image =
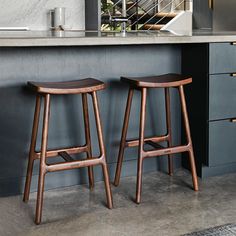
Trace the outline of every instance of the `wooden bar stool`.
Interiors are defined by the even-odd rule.
[[[108,207],[110,210],[113,206],[112,199],[112,195],[110,187],[108,170],[106,161],[104,144],[98,103],[96,91],[104,89],[105,87],[104,82],[90,78],[81,80],[65,82],[47,82],[43,83],[35,82],[28,82],[29,87],[36,92],[36,102],[33,126],[27,173],[24,195],[24,201],[27,202],[29,198],[30,188],[34,161],[40,158],[40,163],[37,198],[35,222],[37,224],[41,223],[43,199],[45,176],[47,172],[51,172],[65,170],[69,170],[84,167],[88,167],[88,171],[90,187],[91,189],[94,185],[94,179],[92,166],[97,165],[102,165],[107,199]],[[83,146],[53,150],[47,150],[50,104],[50,99],[51,95],[61,95],[64,94],[82,94],[82,98],[84,118],[85,134],[86,144]],[[100,157],[92,157],[92,149],[90,135],[89,119],[87,95],[89,93],[92,97],[98,137],[100,152]],[[35,151],[40,114],[41,99],[44,98],[44,106],[43,125],[41,147],[40,153]],[[74,154],[86,152],[88,158],[84,160],[74,160],[69,154]],[[46,161],[47,158],[55,157],[60,156],[66,161],[52,164],[47,164]]]
[[[191,137],[188,117],[184,92],[183,85],[188,84],[192,82],[192,78],[183,76],[176,74],[166,74],[166,75],[147,77],[137,77],[135,78],[121,77],[121,81],[128,83],[130,85],[126,108],[121,139],[118,157],[118,161],[116,171],[114,185],[118,187],[120,179],[122,164],[125,148],[138,146],[139,150],[138,155],[137,178],[136,195],[136,202],[140,204],[141,198],[142,170],[144,158],[168,155],[169,169],[169,175],[173,174],[172,154],[187,152],[189,153],[194,190],[198,192],[198,181],[196,171],[194,156]],[[144,135],[145,124],[147,88],[165,88],[166,117],[167,127],[167,134],[163,136],[145,138]],[[171,87],[178,88],[181,102],[183,119],[186,131],[187,140],[187,144],[178,146],[172,146],[171,139],[172,134],[171,129],[170,102],[169,88]],[[139,139],[129,140],[126,139],[129,121],[131,107],[133,94],[135,89],[141,91],[141,112],[140,116]],[[157,149],[148,151],[144,151],[144,145],[146,143]],[[157,143],[167,141],[168,146],[166,149]]]

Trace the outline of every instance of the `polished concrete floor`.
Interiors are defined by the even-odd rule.
[[[98,236],[115,235],[119,236],[128,235],[154,235],[167,236],[182,235],[182,234],[228,223],[236,223],[236,174],[232,174],[219,177],[209,178],[203,181],[200,180],[200,191],[196,193],[191,188],[191,178],[188,172],[181,170],[176,172],[174,178],[160,172],[145,174],[143,180],[143,188],[142,203],[138,206],[132,201],[135,194],[135,177],[122,178],[121,184],[118,188],[112,187],[114,200],[114,209],[110,210],[105,207],[105,196],[103,183],[97,183],[94,190],[90,192],[87,186],[78,186],[45,192],[45,196],[43,214],[43,222],[40,226],[36,226],[33,222],[36,194],[31,194],[31,198],[28,204],[23,203],[20,196],[4,198],[0,198],[0,236],[17,235],[31,236],[41,235],[45,236],[80,235],[94,235]]]

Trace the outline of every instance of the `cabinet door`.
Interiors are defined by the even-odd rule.
[[[235,118],[236,116],[236,77],[232,76],[229,74],[219,74],[217,75],[210,75],[209,78],[209,120],[214,120],[231,118]]]
[[[210,74],[223,73],[235,73],[236,71],[236,46],[231,43],[211,43],[209,46],[209,72]]]
[[[209,166],[214,166],[232,163],[236,162],[236,123],[232,122],[229,120],[223,120],[219,121],[209,122],[209,163],[208,161]]]

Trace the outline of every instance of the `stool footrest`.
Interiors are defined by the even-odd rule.
[[[186,152],[190,150],[190,149],[189,145],[182,145],[180,146],[175,146],[166,148],[158,149],[159,150],[144,151],[143,154],[144,158],[159,156],[174,154],[179,153]]]
[[[66,152],[65,151],[57,153],[60,155],[58,156],[61,156],[65,161],[70,162],[75,160]]]
[[[47,165],[46,168],[47,172],[52,172],[66,170],[76,169],[79,168],[92,166],[104,163],[104,161],[103,157],[99,157],[101,158],[91,158],[84,160],[76,160],[68,162],[61,162]]]
[[[49,150],[46,152],[46,158],[55,157],[61,154],[58,153],[66,152],[68,154],[76,154],[80,153],[85,152],[89,149],[88,148],[85,144],[85,146],[75,147],[65,148],[61,149]],[[34,157],[34,159],[40,159],[41,152],[35,152]]]
[[[154,143],[166,141],[169,139],[169,135],[163,135],[165,136],[161,136],[149,137],[144,139],[144,142],[147,143],[150,141],[154,142]],[[126,147],[135,147],[139,145],[139,139],[129,139],[131,140],[126,140]]]

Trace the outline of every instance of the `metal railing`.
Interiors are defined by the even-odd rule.
[[[101,30],[104,31],[116,30],[118,31],[123,29],[130,30],[142,30],[144,25],[151,24],[151,26],[146,30],[150,30],[156,25],[160,24],[163,22],[168,21],[170,15],[178,10],[190,10],[186,9],[186,5],[193,1],[191,0],[102,0],[102,13],[101,15],[102,19],[102,23]],[[162,12],[166,13],[158,17],[158,13]],[[122,18],[127,20],[122,22]],[[119,19],[121,20],[114,20]]]

